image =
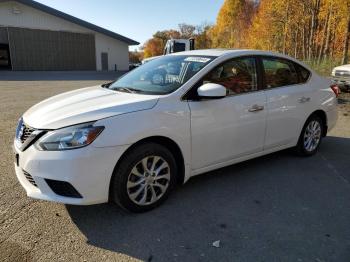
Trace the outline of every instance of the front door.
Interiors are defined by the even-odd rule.
[[[225,98],[212,100],[190,100],[189,105],[191,113],[192,153],[192,166],[193,170],[200,169],[262,151],[264,142],[266,119],[266,101],[265,92],[259,89],[258,83],[256,62],[256,58],[235,58],[224,63],[217,67],[204,77],[199,85],[210,82],[220,84],[226,87],[227,91],[227,95]]]
[[[11,62],[9,49],[9,45],[7,44],[0,44],[0,70],[11,70]]]
[[[102,69],[104,71],[108,71],[108,53],[101,53],[101,57]]]

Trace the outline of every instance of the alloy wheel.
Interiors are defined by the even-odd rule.
[[[311,152],[315,150],[319,144],[321,139],[321,134],[322,130],[321,125],[318,121],[314,120],[313,119],[307,126],[305,130],[304,137],[304,147],[306,151]]]
[[[141,206],[150,205],[158,201],[166,192],[169,186],[170,178],[170,168],[168,163],[162,157],[153,155],[145,157],[140,161],[132,168],[130,173],[128,177],[127,186],[127,192],[130,199],[132,201],[136,204]]]

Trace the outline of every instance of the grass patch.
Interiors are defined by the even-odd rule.
[[[314,60],[309,61],[311,60],[303,61],[303,62],[308,65],[319,74],[326,77],[330,77],[331,75],[332,69],[337,66],[340,66],[341,64],[341,63],[340,59],[327,59],[329,60],[325,60],[320,63]]]

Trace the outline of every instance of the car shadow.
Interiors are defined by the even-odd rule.
[[[191,179],[184,185],[175,190],[164,204],[151,212],[140,214],[130,214],[111,204],[106,204],[91,206],[67,206],[68,213],[80,231],[86,236],[88,244],[101,248],[128,255],[134,258],[150,261],[295,261],[299,259],[305,261],[347,261],[350,257],[350,231],[349,227],[350,215],[350,138],[326,137],[318,154],[308,158],[302,158],[294,155],[288,150],[272,154],[217,170]],[[219,239],[221,245],[217,248],[211,244]]]

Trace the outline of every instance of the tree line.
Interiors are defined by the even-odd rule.
[[[267,50],[280,52],[308,62],[315,65],[333,61],[344,64],[349,62],[350,11],[350,0],[225,0],[219,12],[215,23],[198,25],[180,24],[179,28],[156,32],[143,46],[143,54],[145,58],[162,54],[166,41],[171,38],[195,38],[195,49],[216,48],[243,48]]]

